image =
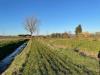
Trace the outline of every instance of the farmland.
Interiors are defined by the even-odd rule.
[[[90,58],[90,56],[84,56],[79,53],[74,51],[73,48],[78,46],[78,47],[82,48],[86,48],[88,52],[89,51],[92,52],[97,53],[98,50],[95,49],[94,51],[91,47],[91,46],[100,48],[99,47],[99,45],[96,45],[92,42],[96,42],[94,43],[99,44],[99,41],[90,41],[90,43],[87,39],[87,41],[80,40],[80,42],[76,40],[75,44],[71,39],[31,39],[28,44],[24,50],[17,56],[10,66],[3,74],[4,75],[35,75],[99,75],[98,72],[99,72],[98,61],[96,58]],[[81,44],[81,45],[78,44],[82,43]],[[20,63],[19,61],[20,59]]]
[[[97,58],[98,51],[100,50],[100,41],[95,41],[92,39],[93,40],[81,39],[55,39],[47,40],[49,39],[45,39],[44,38],[45,42],[49,42],[49,44],[55,47],[60,48],[65,48],[74,50],[77,49],[81,52],[83,52],[92,57]]]
[[[0,75],[100,75],[100,0],[19,0],[21,1],[15,0],[0,0]]]

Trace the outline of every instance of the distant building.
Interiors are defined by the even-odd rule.
[[[96,32],[95,35],[100,37],[100,32]]]
[[[83,32],[78,35],[81,37],[85,37],[86,38],[91,36],[91,33],[87,32]]]

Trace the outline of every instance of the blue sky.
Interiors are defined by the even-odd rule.
[[[55,32],[65,32],[65,31],[69,32],[69,31],[73,32],[75,31],[75,27],[79,24],[82,24],[83,31],[94,32],[100,31],[100,0],[0,0],[0,34],[11,35],[23,34],[27,33],[24,29],[24,28],[23,24],[26,17],[28,16],[35,15],[40,21],[40,34],[45,34]]]

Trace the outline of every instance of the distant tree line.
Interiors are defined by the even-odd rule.
[[[69,38],[71,36],[66,32],[62,33],[53,33],[50,35],[49,36],[49,37],[54,38]]]
[[[22,37],[30,37],[32,35],[28,34],[20,34],[17,36]]]
[[[53,33],[50,35],[49,36],[53,38],[70,38],[73,34],[65,32],[63,33]],[[82,27],[80,23],[75,29],[75,32],[76,36],[80,36],[80,34],[85,35],[83,34],[82,33]]]

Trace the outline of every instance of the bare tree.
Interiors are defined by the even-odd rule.
[[[26,30],[29,32],[30,32],[32,38],[33,33],[37,32],[38,30],[38,19],[36,17],[32,16],[27,18],[26,17],[25,24],[24,25]]]

